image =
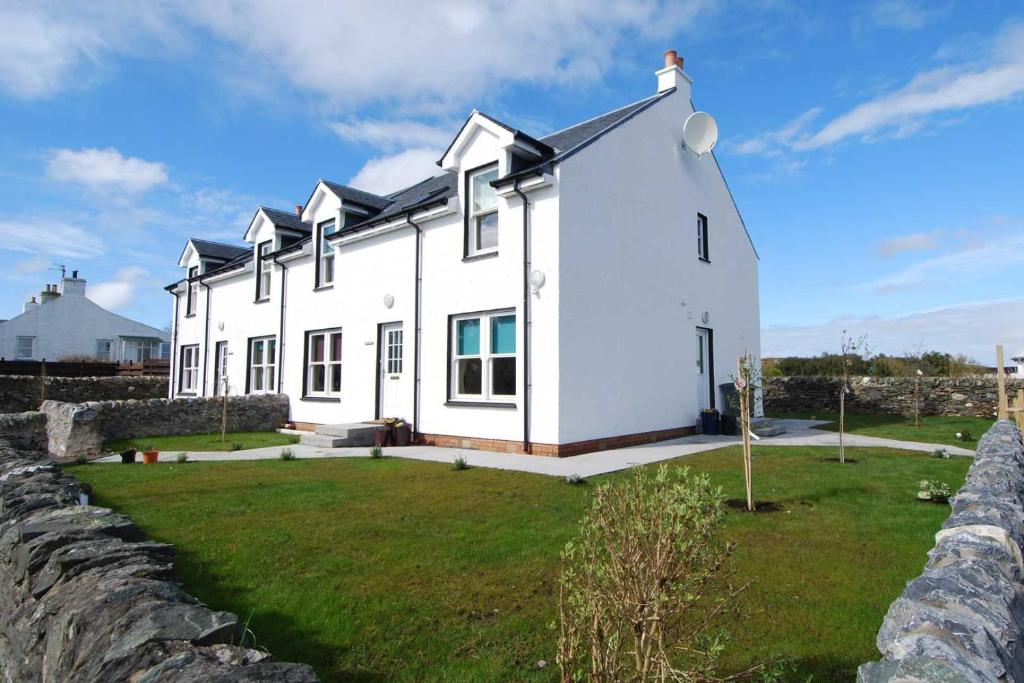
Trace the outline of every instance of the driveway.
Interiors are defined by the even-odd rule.
[[[574,474],[589,477],[625,469],[638,464],[649,464],[738,444],[739,436],[719,436],[697,435],[668,441],[592,453],[565,458],[501,453],[488,451],[422,446],[383,449],[386,456],[450,463],[460,455],[472,466],[519,471],[561,477]],[[828,424],[824,421],[798,420],[774,420],[788,429],[785,434],[754,441],[756,446],[838,446],[838,433],[812,429],[814,425]],[[945,448],[951,455],[974,456],[973,451],[941,444],[932,444],[847,434],[845,440],[847,446],[880,447],[929,452],[937,448]],[[224,461],[274,459],[279,458],[281,446],[228,452],[189,452],[189,459],[195,461]],[[297,458],[367,457],[368,448],[323,448],[296,444],[289,447]],[[173,461],[176,452],[165,452],[161,455],[163,462]],[[99,459],[100,462],[119,462],[119,455]]]

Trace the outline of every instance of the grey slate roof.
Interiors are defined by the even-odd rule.
[[[387,198],[374,194],[329,181],[323,180],[325,185],[341,198],[366,207],[380,210],[388,206],[390,202]]]
[[[390,205],[380,213],[360,223],[350,226],[341,232],[357,231],[368,224],[383,221],[400,215],[411,210],[439,202],[457,194],[457,175],[450,172],[445,172],[440,175],[427,179],[407,188],[388,195]]]
[[[541,141],[561,151],[567,151],[581,144],[632,114],[647,104],[657,99],[660,95],[654,95],[583,122],[544,137],[540,138]]]
[[[308,222],[303,222],[300,217],[293,212],[283,211],[267,207],[259,207],[276,226],[290,229],[309,234],[312,230],[312,224]]]
[[[197,251],[200,257],[226,261],[230,261],[252,251],[251,247],[240,247],[191,237],[190,241]]]

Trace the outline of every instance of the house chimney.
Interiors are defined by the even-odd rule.
[[[57,289],[57,285],[46,284],[40,295],[40,305],[45,304],[51,301],[55,300],[61,296],[60,292]]]
[[[690,100],[690,86],[692,82],[688,75],[683,71],[684,59],[678,56],[677,50],[666,50],[664,54],[664,67],[656,72],[658,87],[657,93],[661,93],[673,88],[684,95],[686,99]]]
[[[72,276],[62,278],[61,289],[64,296],[85,296],[86,284],[86,280],[82,278],[78,277],[78,270],[72,271]]]
[[[303,206],[301,205],[295,205],[295,212],[297,216],[301,218],[303,211]]]
[[[24,302],[23,307],[23,313],[36,308],[40,305],[39,304],[35,296],[32,296],[28,301]]]

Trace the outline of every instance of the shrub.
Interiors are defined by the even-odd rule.
[[[85,465],[90,463],[86,455],[80,454],[75,457],[74,461],[76,465]]]
[[[934,458],[943,459],[949,459],[950,455],[947,449],[943,448],[938,448],[931,451],[930,457]]]
[[[245,445],[241,442],[236,441],[231,443],[231,447],[230,449],[231,451],[235,451],[242,450],[244,446]]]
[[[383,458],[382,448],[378,446],[375,446],[370,448],[369,457],[372,459],[378,459]]]
[[[972,433],[967,429],[963,429],[963,430],[956,432],[956,438],[961,441],[968,442],[974,441]]]
[[[176,463],[183,464],[189,462],[189,456],[187,452],[179,452],[176,457]]]
[[[453,470],[464,470],[469,468],[469,465],[464,456],[459,455],[454,458],[453,463]]]
[[[296,456],[291,448],[283,448],[280,452],[279,456],[282,461],[288,461],[295,460]]]
[[[586,483],[586,479],[580,475],[575,473],[569,475],[565,477],[565,483],[572,485],[581,485]]]
[[[918,498],[937,503],[947,503],[951,494],[951,489],[948,483],[943,482],[936,480],[921,480],[918,494]]]
[[[563,548],[559,601],[559,633],[557,659],[564,681],[692,681],[715,680],[715,666],[724,646],[725,633],[716,629],[719,616],[733,605],[737,591],[730,588],[726,563],[732,547],[719,541],[718,529],[724,515],[721,489],[713,489],[707,476],[679,468],[672,475],[664,465],[653,476],[637,467],[632,478],[598,487],[592,506],[580,524],[579,535]]]

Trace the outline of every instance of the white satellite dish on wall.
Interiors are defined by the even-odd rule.
[[[697,111],[688,116],[683,127],[683,147],[695,153],[698,157],[711,152],[718,139],[718,129],[717,124],[711,115],[702,111]]]

